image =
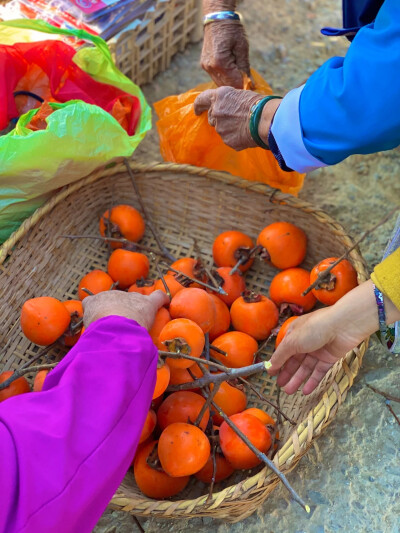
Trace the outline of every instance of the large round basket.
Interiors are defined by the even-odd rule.
[[[140,208],[125,164],[119,163],[110,168],[101,170],[62,190],[32,216],[0,249],[0,311],[2,318],[0,329],[0,344],[2,356],[0,370],[16,369],[34,357],[40,349],[23,337],[19,324],[19,315],[22,304],[28,298],[49,294],[59,299],[76,298],[79,279],[91,269],[107,267],[108,247],[99,240],[71,240],[59,237],[63,235],[98,235],[98,218],[111,204],[128,203]],[[163,242],[176,258],[193,255],[195,239],[205,259],[209,261],[213,240],[221,231],[239,229],[255,238],[261,229],[273,221],[284,220],[294,223],[304,229],[309,239],[308,252],[304,267],[309,269],[326,256],[339,256],[354,244],[342,227],[323,212],[308,203],[260,184],[239,179],[230,175],[205,169],[173,164],[130,164],[142,196]],[[250,471],[237,471],[226,481],[216,486],[211,501],[207,500],[208,488],[199,481],[192,481],[182,493],[172,500],[156,501],[146,497],[137,489],[131,470],[126,476],[111,502],[111,507],[137,515],[170,518],[209,516],[233,522],[249,516],[270,494],[280,480],[266,466]],[[315,392],[309,396],[280,394],[280,407],[297,425],[281,421],[279,428],[281,439],[280,447],[273,460],[282,472],[286,473],[293,469],[312,444],[333,419],[359,370],[367,345],[367,340],[334,366]],[[249,287],[267,294],[270,281],[277,271],[258,260],[247,275],[246,282]],[[277,402],[276,381],[265,373],[252,378],[253,384],[272,401]],[[349,256],[361,282],[367,279],[365,263],[356,249]],[[249,393],[249,404],[267,408],[257,396]],[[142,243],[155,248],[156,243],[148,230]],[[64,352],[62,348],[54,348],[49,358],[56,361]],[[268,350],[262,356],[268,357]]]

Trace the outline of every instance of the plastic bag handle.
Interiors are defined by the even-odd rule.
[[[74,37],[80,40],[90,41],[97,48],[112,62],[112,57],[107,44],[100,36],[93,35],[82,29],[71,30],[58,28],[42,20],[17,19],[8,21],[0,22],[0,26],[12,27],[37,31],[49,34],[62,35]]]

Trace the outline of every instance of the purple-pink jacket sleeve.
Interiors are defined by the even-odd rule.
[[[112,316],[97,321],[89,327],[78,343],[47,377],[42,392],[25,394],[8,399],[0,404],[0,533],[82,533],[91,532],[122,480],[132,461],[151,401],[156,378],[157,352],[147,331],[135,322],[122,317]]]

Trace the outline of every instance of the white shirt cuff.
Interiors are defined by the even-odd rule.
[[[310,154],[304,145],[302,131],[300,121],[300,112],[299,105],[301,95],[304,85],[289,92],[283,99],[274,117],[271,130],[283,159],[288,167],[301,173],[306,173],[321,167],[326,167],[327,165]]]

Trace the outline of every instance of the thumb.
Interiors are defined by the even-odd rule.
[[[194,110],[196,115],[199,116],[204,112],[209,110],[213,103],[215,99],[216,90],[209,89],[200,94],[196,99],[194,103]]]
[[[294,355],[296,355],[297,351],[293,346],[291,342],[289,342],[284,338],[275,351],[272,356],[270,360],[271,365],[269,369],[268,368],[268,373],[273,376],[276,375],[286,362]]]
[[[160,290],[156,290],[148,296],[149,300],[154,306],[156,310],[158,310],[165,305],[169,304],[170,300],[166,293]]]

